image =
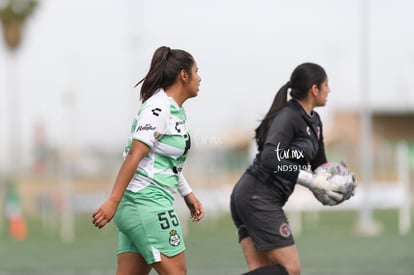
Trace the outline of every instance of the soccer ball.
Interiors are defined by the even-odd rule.
[[[356,183],[356,179],[354,174],[349,172],[349,171],[345,165],[341,163],[332,162],[328,162],[319,166],[315,171],[316,174],[326,172],[332,175],[328,179],[331,183],[337,186],[341,186],[344,190],[344,200],[347,200],[355,194]]]
[[[318,167],[315,171],[316,174],[323,172],[327,172],[331,174],[333,176],[338,175],[345,176],[349,175],[349,172],[347,168],[344,164],[340,163],[332,162],[326,162]]]

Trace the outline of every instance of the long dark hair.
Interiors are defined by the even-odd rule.
[[[181,70],[185,70],[191,79],[192,76],[191,69],[195,62],[193,56],[184,50],[176,49],[171,49],[165,46],[161,46],[154,52],[149,70],[145,77],[135,85],[135,87],[142,83],[140,94],[140,99],[144,102],[149,98],[160,88],[166,89],[174,83]]]
[[[277,93],[269,110],[259,125],[255,130],[255,139],[260,152],[263,148],[269,127],[272,120],[276,115],[278,111],[284,107],[287,103],[288,90],[290,89],[290,96],[295,99],[299,100],[305,98],[309,90],[315,83],[319,89],[321,85],[326,79],[327,77],[325,70],[320,65],[312,63],[303,63],[296,67],[292,73],[289,81],[281,87]]]

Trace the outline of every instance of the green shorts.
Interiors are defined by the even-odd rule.
[[[122,199],[118,207],[114,220],[119,232],[119,236],[117,253],[133,252],[141,254],[149,265],[161,261],[160,253],[170,258],[186,250],[183,238],[182,229],[172,201],[161,193],[158,197],[151,193],[151,198],[148,198],[145,191],[136,193],[127,190],[124,194]]]

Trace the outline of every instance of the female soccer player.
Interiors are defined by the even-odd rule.
[[[173,206],[174,194],[178,191],[183,198],[191,213],[192,221],[198,221],[205,215],[202,205],[193,193],[182,173],[183,165],[190,147],[190,135],[187,128],[186,115],[182,105],[187,99],[197,96],[201,79],[198,73],[198,67],[192,55],[183,50],[160,47],[154,53],[149,70],[142,82],[141,93],[142,104],[132,124],[130,138],[124,150],[124,160],[119,171],[109,198],[93,213],[93,224],[100,229],[113,219],[119,231],[117,275],[149,274],[153,267],[159,274],[186,274],[185,248],[181,225]]]
[[[322,123],[318,114],[313,109],[319,106],[325,106],[330,91],[327,76],[323,68],[317,64],[309,63],[304,63],[295,68],[288,82],[280,88],[268,112],[255,131],[255,137],[258,148],[258,152],[252,164],[247,169],[233,189],[230,206],[233,220],[238,230],[239,241],[250,271],[244,274],[268,274],[299,275],[301,271],[299,256],[283,207],[294,189],[296,183],[307,186],[323,204],[334,205],[347,198],[346,190],[329,182],[329,173],[316,173],[308,172],[308,166],[313,170],[327,161],[323,142]],[[292,98],[288,102],[287,95],[289,90]]]

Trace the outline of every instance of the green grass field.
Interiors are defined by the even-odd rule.
[[[383,224],[384,231],[382,235],[374,237],[358,236],[352,233],[357,217],[356,212],[321,212],[318,223],[312,222],[304,217],[303,232],[296,239],[302,261],[303,275],[356,275],[414,275],[414,233],[404,236],[398,234],[398,219],[396,211],[379,211],[374,213],[375,219]],[[89,217],[79,216],[76,220],[76,231],[75,240],[70,243],[61,242],[57,230],[51,230],[47,233],[40,229],[40,221],[29,221],[29,235],[27,240],[19,242],[10,239],[6,233],[4,227],[0,235],[0,275],[96,275],[115,274],[116,266],[116,258],[115,253],[117,242],[116,230],[112,224],[101,230],[96,229],[91,225]],[[236,239],[235,230],[228,214],[220,217],[210,218],[206,217],[202,222],[189,224],[187,234],[185,238],[187,250],[188,275],[211,275],[240,274],[246,271],[246,266]]]

